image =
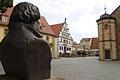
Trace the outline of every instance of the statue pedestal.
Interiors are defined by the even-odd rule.
[[[22,80],[20,79],[15,78],[13,77],[4,75],[0,75],[0,80]],[[51,77],[51,79],[43,79],[46,80],[65,80],[65,79],[58,77]]]
[[[12,77],[4,75],[0,75],[0,80],[21,80],[13,77]]]

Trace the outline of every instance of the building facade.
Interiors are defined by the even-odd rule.
[[[86,53],[86,55],[91,56],[96,56],[94,55],[99,54],[98,42],[98,38],[96,37],[92,37],[94,38],[82,38],[77,49],[77,51],[79,54],[85,51]]]
[[[9,18],[12,12],[13,8],[13,7],[9,8],[8,8],[6,12],[2,13],[0,11],[0,41],[1,41],[8,31],[8,27],[7,27],[9,20]]]
[[[98,33],[99,47],[100,52],[99,57],[100,60],[106,60],[107,59],[112,60],[116,60],[120,59],[119,56],[118,48],[120,45],[119,46],[120,42],[118,42],[118,37],[119,39],[118,34],[120,34],[116,31],[118,30],[117,27],[116,22],[117,24],[116,20],[117,19],[110,14],[108,14],[105,12],[106,13],[102,15],[101,14],[100,19],[97,20],[98,26]]]
[[[120,6],[118,6],[111,14],[111,16],[115,18],[116,20],[115,19],[116,31],[115,29],[116,33],[116,41],[117,55],[117,59],[120,59]]]
[[[8,16],[1,14],[0,17],[0,41],[1,41],[7,32],[8,30],[7,26],[8,22]]]
[[[73,42],[72,47],[72,55],[78,55],[77,52],[79,47],[79,43],[75,42]]]
[[[90,51],[91,39],[92,38],[82,38],[79,44],[79,46],[78,51],[82,51],[80,52],[86,51],[88,53]]]
[[[93,37],[95,38],[91,38],[91,42],[90,51],[92,56],[99,56],[99,46],[98,41],[98,37]]]
[[[54,33],[55,33],[58,38],[58,46],[57,44],[58,48],[58,51],[59,55],[71,55],[72,53],[72,46],[73,40],[70,33],[69,32],[68,24],[66,23],[66,19],[65,17],[65,21],[62,23],[51,25],[52,28]]]

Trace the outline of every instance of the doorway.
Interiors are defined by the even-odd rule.
[[[64,46],[64,53],[66,53],[66,46]]]
[[[110,59],[110,49],[106,49],[105,52],[105,59]]]

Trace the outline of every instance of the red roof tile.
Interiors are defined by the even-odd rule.
[[[60,24],[49,25],[51,26],[53,31],[56,35],[57,36],[59,36],[61,30],[64,24],[65,23],[58,23]]]
[[[54,32],[53,32],[51,27],[44,27],[44,29],[43,33],[49,34],[55,36],[56,36]]]
[[[50,27],[44,16],[41,16],[40,19],[40,24],[44,27]]]
[[[9,8],[6,9],[8,10],[4,13],[1,13],[0,15],[2,15],[10,17],[11,14],[13,10],[13,7]]]
[[[46,20],[44,16],[41,16],[40,20],[40,24],[43,26],[44,30],[40,32],[48,34],[55,36],[56,36],[52,29]]]

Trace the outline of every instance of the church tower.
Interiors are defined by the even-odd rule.
[[[117,51],[116,44],[117,46],[116,41],[116,19],[114,18],[109,14],[108,15],[105,11],[105,13],[99,17],[101,18],[97,20],[98,26],[98,34],[99,48],[99,52],[100,50],[99,55],[99,59],[102,60],[107,60],[105,59],[113,60],[117,60]]]

